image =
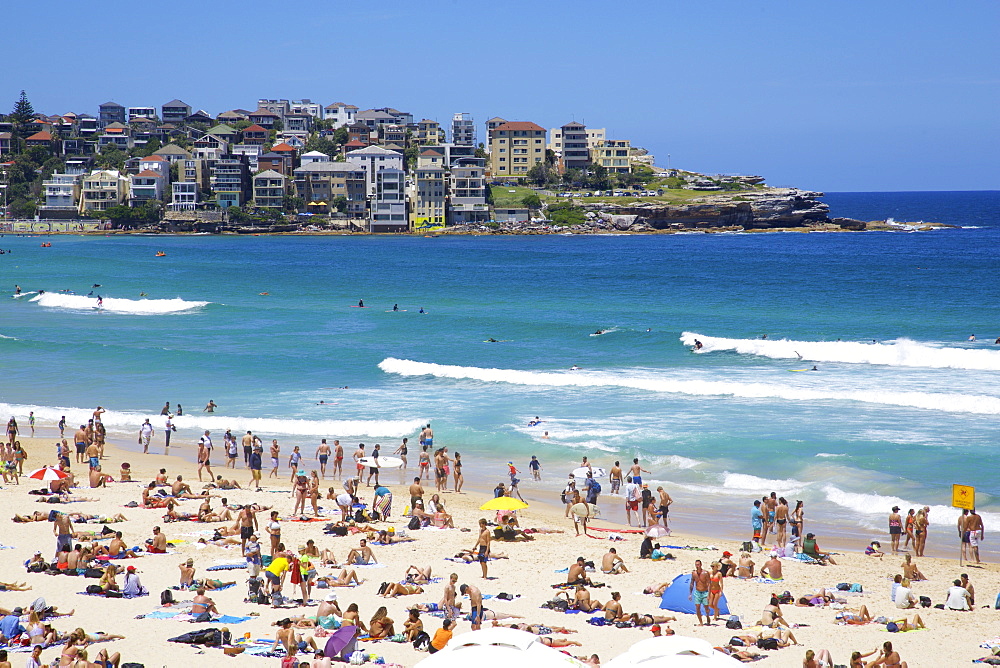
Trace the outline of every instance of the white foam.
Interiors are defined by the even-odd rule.
[[[876,492],[868,493],[855,493],[842,490],[832,485],[827,485],[822,488],[828,501],[858,513],[868,515],[883,515],[887,517],[892,507],[897,506],[901,508],[901,513],[905,514],[909,508],[918,510],[926,505],[930,508],[929,518],[932,525],[944,523],[954,524],[962,511],[951,506],[916,503],[891,495],[883,495]],[[1000,519],[1000,513],[984,513],[980,514],[988,526],[996,526]]]
[[[886,390],[843,390],[802,388],[780,383],[749,383],[733,381],[711,381],[678,379],[664,372],[648,373],[633,371],[620,373],[576,371],[572,372],[541,372],[434,364],[388,357],[377,365],[385,372],[408,376],[429,376],[541,387],[621,387],[655,392],[674,393],[698,396],[729,396],[754,399],[778,399],[807,402],[828,401],[854,401],[874,404],[961,413],[996,415],[1000,414],[1000,397],[951,393],[898,391]]]
[[[840,363],[886,365],[890,366],[1000,371],[1000,350],[945,347],[903,339],[876,343],[837,341],[803,341],[784,339],[736,339],[713,337],[684,331],[679,339],[684,345],[693,346],[696,338],[704,345],[698,352],[702,354],[719,351],[732,351],[741,354],[780,359]]]
[[[703,462],[698,460],[676,455],[672,455],[668,458],[670,463],[670,464],[676,468],[684,470],[696,467],[702,464]]]
[[[818,453],[814,456],[822,458],[836,458],[848,456],[843,453],[836,454],[832,453]]]
[[[312,420],[229,416],[195,413],[190,415],[177,416],[172,419],[178,429],[208,430],[221,435],[227,428],[238,434],[249,430],[256,433],[295,436],[366,437],[395,437],[412,436],[427,421],[423,419],[397,420]],[[22,405],[0,403],[0,415],[11,415],[21,419],[26,419],[30,410],[34,412],[37,422],[56,424],[64,414],[67,419],[67,430],[71,433],[81,424],[85,424],[92,416],[93,409]],[[122,411],[107,411],[100,417],[107,430],[132,433],[148,418],[157,429],[162,426],[164,418],[158,414]]]
[[[107,312],[136,315],[156,315],[182,312],[200,308],[211,303],[203,301],[189,301],[178,298],[172,299],[141,299],[137,300],[109,297],[104,297],[101,309]],[[30,301],[45,307],[78,310],[92,310],[98,308],[96,297],[47,292],[33,297]]]
[[[0,334],[0,339],[13,340],[18,340],[16,337],[8,336]]]
[[[808,483],[790,479],[786,480],[775,480],[763,478],[747,474],[724,472],[722,487],[729,489],[763,492],[794,493],[802,490]]]

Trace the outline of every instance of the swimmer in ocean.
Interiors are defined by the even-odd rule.
[[[578,366],[576,365],[572,365],[569,370],[578,370],[582,369]],[[1000,341],[1000,339],[997,340]]]
[[[976,337],[975,334],[973,334],[969,336],[968,341],[972,342],[976,341]]]
[[[487,338],[487,342],[499,342],[499,341],[491,337],[488,340]]]
[[[417,313],[424,314],[425,312],[425,311],[422,306]]]
[[[810,371],[818,371],[818,370],[817,366],[814,365]]]
[[[995,342],[995,345],[1000,345],[1000,337],[998,337]]]
[[[146,297],[147,295],[148,294],[144,292],[140,292],[139,295],[141,297]]]

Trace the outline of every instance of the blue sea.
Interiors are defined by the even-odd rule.
[[[250,430],[311,454],[321,437],[394,449],[405,435],[414,443],[421,424],[432,422],[437,444],[462,453],[468,485],[488,489],[504,478],[508,459],[525,471],[531,454],[542,460],[543,482],[521,482],[527,499],[555,501],[567,474],[585,456],[604,468],[636,457],[673,496],[673,527],[729,537],[748,537],[751,501],[770,491],[805,504],[808,528],[832,543],[883,537],[889,508],[932,506],[928,554],[955,556],[952,483],[973,485],[989,534],[1000,522],[998,419],[1000,412],[1000,192],[832,193],[825,197],[837,217],[944,222],[957,227],[925,232],[715,234],[417,238],[200,236],[50,237],[52,248],[41,248],[39,237],[0,237],[0,287],[44,292],[0,301],[0,416],[36,414],[41,433],[50,435],[61,414],[78,424],[100,403],[112,440],[133,448],[138,425],[168,402],[184,406],[173,453],[190,458],[199,431]],[[606,516],[618,518],[621,501],[605,496]],[[213,416],[200,411],[211,398],[221,407]]]

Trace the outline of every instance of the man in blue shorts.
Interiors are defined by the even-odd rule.
[[[710,582],[710,576],[708,572],[702,569],[702,562],[699,560],[695,560],[695,568],[691,575],[689,586],[689,599],[694,602],[697,616],[699,621],[699,626],[703,626],[702,615],[702,609],[704,606],[707,621],[711,621],[710,612],[708,605],[708,594]]]

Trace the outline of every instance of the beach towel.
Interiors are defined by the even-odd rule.
[[[117,596],[111,597],[107,597],[104,592],[100,593],[92,593],[84,591],[82,592],[76,592],[80,595],[93,596],[109,598],[123,598],[128,599],[141,597],[150,595],[148,591],[144,593],[130,596],[128,595]]]
[[[385,494],[381,496],[377,496],[374,503],[374,510],[378,512],[380,516],[383,520],[387,520],[391,515],[392,493],[389,494]]]
[[[223,564],[210,566],[205,569],[207,571],[218,571],[227,570],[246,569],[247,567],[246,561],[241,563]]]

